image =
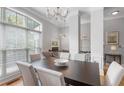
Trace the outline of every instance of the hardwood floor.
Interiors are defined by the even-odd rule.
[[[8,83],[0,85],[1,86],[23,86],[23,82],[22,78],[18,78],[18,79]]]
[[[8,83],[8,86],[23,86],[23,81],[21,77],[20,79],[18,79],[14,82]]]

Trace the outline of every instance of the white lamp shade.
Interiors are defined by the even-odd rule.
[[[112,51],[118,50],[117,49],[116,45],[112,45],[111,48]]]

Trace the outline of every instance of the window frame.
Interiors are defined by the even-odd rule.
[[[38,32],[42,32],[42,23],[33,18],[29,16],[19,12],[16,10],[9,8],[1,8],[2,14],[3,12],[2,17],[0,21],[2,23],[13,26],[23,28],[29,30],[35,31]],[[11,24],[13,23],[6,22],[6,10],[12,11],[12,12],[16,13],[16,24]],[[38,25],[39,23],[39,30],[32,29],[28,27],[28,19],[31,19],[33,21],[33,25],[35,21]],[[25,26],[19,26],[17,23],[17,15],[21,15],[21,16],[25,17]],[[2,22],[2,20],[3,20],[3,21]]]
[[[7,56],[7,55],[12,54],[13,56],[13,50],[16,56],[16,52],[18,54],[18,51],[20,51],[22,50],[22,52],[19,52],[19,53],[23,53],[23,52],[26,53],[26,57],[27,58],[23,60],[25,60],[27,61],[25,62],[30,62],[30,61],[29,57],[30,53],[35,53],[39,52],[38,53],[40,52],[42,47],[41,44],[41,37],[40,37],[42,33],[42,29],[36,30],[28,28],[27,27],[27,18],[30,18],[30,17],[24,15],[20,13],[14,11],[16,14],[16,24],[13,24],[5,22],[6,19],[5,16],[6,15],[5,10],[9,8],[1,8],[2,14],[0,22],[0,25],[3,25],[5,29],[2,31],[4,31],[4,35],[3,40],[5,40],[4,44],[2,45],[4,45],[4,49],[0,50],[0,53],[2,50],[2,55],[3,59],[6,59],[7,59]],[[25,48],[19,46],[18,48],[18,45],[20,44],[16,43],[16,47],[11,48],[11,44],[10,47],[7,47],[6,40],[9,40],[7,39],[6,38],[6,31],[10,32],[8,31],[10,30],[6,30],[6,26],[14,27],[19,28],[16,30],[20,29],[21,29],[25,30],[26,34],[26,39],[23,41],[26,42],[26,47],[23,47]],[[36,43],[38,46],[39,47],[33,47],[35,48],[31,47],[29,49],[28,45],[29,41],[27,40],[29,39],[28,36],[28,32],[31,33],[29,32],[34,32],[38,34],[39,35],[38,37],[38,41],[40,42]],[[2,62],[0,65],[2,64],[4,68],[4,71],[2,68],[1,72],[2,71],[4,72],[1,73],[5,75],[1,76],[0,74],[0,80],[3,78],[5,78],[9,76],[10,75],[14,76],[16,73],[14,72],[10,73],[6,72],[8,71],[8,64],[14,64],[15,66],[15,63],[11,63],[11,62],[9,63],[8,61],[4,60],[2,61],[4,62],[0,61]],[[26,27],[21,26],[17,25],[17,14],[24,16],[26,21]],[[39,27],[41,26],[42,28],[42,23],[38,23],[38,22],[31,18],[31,19],[35,22],[39,24],[40,24]],[[17,60],[15,59],[14,58],[14,57],[10,55],[10,62],[12,58],[12,60]],[[12,11],[14,10],[9,9]],[[13,43],[14,38],[12,41]],[[22,32],[20,30],[18,31]],[[10,51],[12,52],[7,52]],[[8,37],[9,35],[8,33]],[[18,58],[20,59],[21,59],[21,58]],[[22,60],[24,59],[23,58],[22,59]],[[16,40],[16,37],[15,38]],[[34,39],[33,40],[34,42]],[[9,60],[9,57],[8,59]],[[25,58],[25,56],[24,57]]]

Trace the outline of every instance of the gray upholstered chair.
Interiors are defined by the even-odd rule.
[[[62,73],[55,71],[45,68],[43,68],[39,67],[41,68],[36,68],[39,78],[42,83],[43,86],[64,86],[65,84],[64,78]]]
[[[26,86],[35,86],[39,85],[38,79],[37,79],[34,69],[31,64],[24,62],[19,61],[15,63],[18,65],[18,66],[22,76],[23,80],[23,84]]]
[[[30,56],[31,62],[38,61],[36,60],[41,60],[41,55],[39,54],[31,54]]]
[[[114,61],[110,64],[110,65],[108,69],[107,73],[105,77],[104,84],[106,86],[115,86],[119,85],[124,75],[124,69],[121,65]]]
[[[75,54],[74,59],[74,60],[81,61],[85,61],[85,54]]]

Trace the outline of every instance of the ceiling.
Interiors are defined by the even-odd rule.
[[[50,19],[52,18],[47,17],[46,13],[47,7],[25,7],[24,9],[35,13],[36,14],[40,15],[40,17],[48,21],[57,26],[62,27],[67,26],[67,22],[65,23],[62,21],[57,21],[54,19]],[[91,7],[66,7],[69,9],[69,13],[68,17],[69,19],[69,16],[73,15],[74,11],[78,11],[76,10],[80,11],[80,15],[84,15],[85,14],[89,15],[91,10]],[[88,20],[84,18],[90,18],[85,16],[83,19],[86,20]]]
[[[104,18],[107,19],[112,19],[117,18],[124,17],[124,7],[105,7],[104,10]],[[114,11],[118,11],[120,12],[116,15],[112,15],[112,11],[113,13]]]
[[[60,21],[56,21],[55,19],[52,19],[46,16],[46,11],[47,7],[24,7],[26,8],[22,8],[24,9],[33,13],[34,13],[45,20],[46,20],[57,26],[62,27],[66,26],[68,24],[64,25],[66,24]],[[68,16],[74,15],[73,14],[73,12],[76,11],[80,11],[81,19],[81,23],[90,22],[90,13],[96,9],[100,8],[98,7],[99,8],[95,7],[67,7],[69,10],[69,15]],[[104,10],[104,19],[110,19],[124,17],[124,7],[105,7]],[[120,12],[116,15],[114,15],[110,14],[114,11],[118,11]]]

